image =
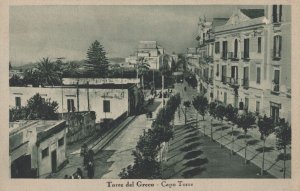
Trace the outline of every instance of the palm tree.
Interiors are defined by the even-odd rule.
[[[62,81],[62,72],[59,66],[51,61],[50,58],[46,57],[48,58],[42,58],[38,64],[36,68],[37,68],[37,71],[40,77],[40,83],[44,85],[52,85],[52,86],[56,85],[60,85]]]
[[[261,138],[263,141],[263,158],[262,162],[261,175],[265,174],[264,173],[264,165],[265,149],[265,145],[266,139],[269,135],[273,133],[275,129],[274,127],[274,123],[272,118],[269,118],[265,115],[262,119],[260,116],[258,123],[259,131],[261,134]]]
[[[245,152],[244,156],[245,160],[245,164],[247,164],[247,144],[248,146],[246,138],[248,129],[254,125],[255,123],[256,118],[254,114],[250,112],[246,113],[245,113],[239,116],[238,117],[236,121],[238,126],[238,128],[242,128],[244,131],[245,148],[244,150]]]
[[[143,91],[143,95],[144,93],[144,76],[149,70],[150,65],[148,64],[146,59],[144,58],[146,57],[139,57],[138,61],[137,70],[138,76],[142,77],[141,78],[142,85]]]
[[[278,126],[279,127],[276,127],[275,131],[277,139],[276,145],[278,150],[279,150],[283,149],[284,151],[283,159],[284,163],[283,172],[283,178],[287,177],[286,176],[286,151],[287,147],[291,144],[291,125],[283,119],[280,119]]]

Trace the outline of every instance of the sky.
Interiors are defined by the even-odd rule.
[[[35,6],[11,6],[9,14],[10,18],[10,60],[13,66],[26,64],[30,62],[35,62],[44,57],[49,57],[54,60],[58,57],[64,57],[68,60],[82,60],[86,58],[86,53],[91,43],[97,40],[103,45],[108,57],[127,57],[136,51],[139,40],[152,40],[156,41],[169,53],[173,52],[178,53],[185,52],[187,47],[196,47],[197,24],[199,16],[208,18],[219,17],[230,17],[234,9],[241,8],[263,8],[260,6],[222,6],[218,5],[210,6],[205,5],[191,6],[182,5],[178,6],[174,5],[153,6],[149,5],[123,6],[104,5],[92,6],[88,5],[82,6],[46,6],[37,5]]]

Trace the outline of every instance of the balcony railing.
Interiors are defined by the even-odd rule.
[[[229,77],[227,77],[227,83],[232,86],[239,86],[239,82],[237,78]]]
[[[272,84],[272,92],[275,93],[279,93],[280,89],[280,85],[278,84],[274,84],[276,83]]]
[[[271,50],[272,58],[274,60],[280,60],[281,58],[281,51],[274,49]]]
[[[242,51],[241,54],[241,58],[245,61],[249,61],[250,60],[249,53],[250,52],[246,52]]]
[[[226,76],[222,76],[221,80],[225,85],[227,83]]]
[[[221,59],[226,60],[227,60],[227,52],[222,52],[222,54]]]
[[[234,55],[234,52],[228,52],[228,59],[231,59],[233,61],[238,61],[239,59],[237,55]]]
[[[209,79],[209,83],[213,85],[213,77],[212,77],[210,78]]]
[[[246,88],[250,87],[249,86],[249,79],[242,79],[242,86]]]

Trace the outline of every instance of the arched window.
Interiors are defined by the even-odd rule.
[[[237,58],[238,52],[238,41],[239,40],[235,39],[234,46],[234,58]]]

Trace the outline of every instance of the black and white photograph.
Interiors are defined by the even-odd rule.
[[[9,5],[9,37],[8,73],[8,115],[8,154],[9,165],[6,170],[9,174],[9,179],[102,179],[107,180],[118,179],[163,180],[158,186],[167,188],[180,187],[185,188],[194,186],[188,179],[282,179],[292,179],[292,72],[292,5],[281,3],[249,5],[239,4],[153,5]],[[105,188],[126,187],[112,181],[105,181]],[[127,182],[134,187],[146,186],[141,181]]]

